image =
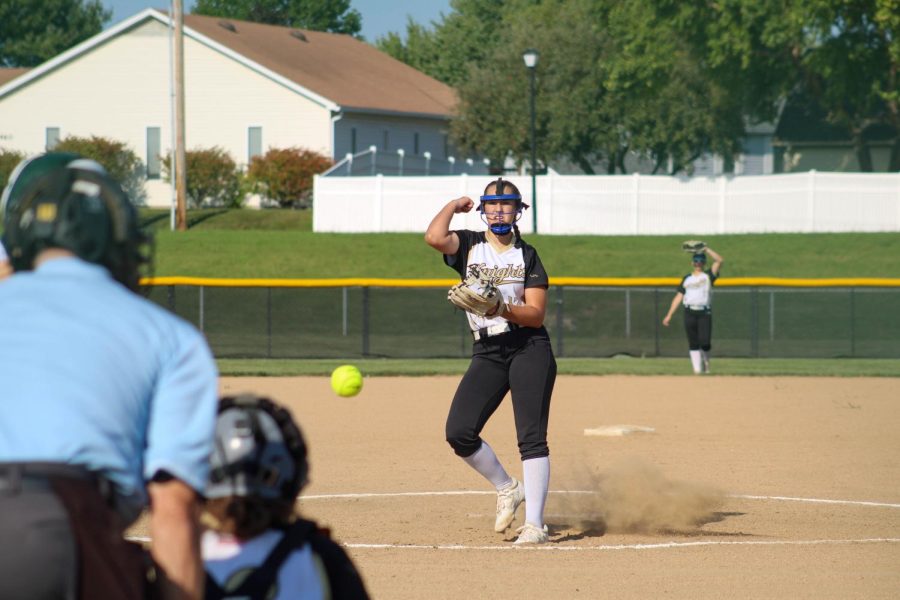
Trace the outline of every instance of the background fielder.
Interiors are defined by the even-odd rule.
[[[548,277],[535,249],[523,241],[515,224],[525,206],[517,189],[511,182],[499,179],[486,186],[479,208],[490,229],[483,232],[466,230],[448,231],[453,214],[470,212],[474,206],[472,198],[462,197],[451,201],[441,209],[429,225],[425,238],[429,245],[443,253],[445,263],[457,271],[463,281],[473,278],[496,287],[500,293],[497,304],[485,315],[466,313],[474,338],[472,361],[454,396],[446,423],[446,437],[454,452],[493,484],[498,492],[495,532],[504,532],[514,520],[517,507],[524,500],[526,504],[525,524],[519,528],[516,543],[547,543],[548,535],[542,519],[549,484],[550,468],[547,432],[551,396],[556,376],[556,363],[544,323]],[[519,449],[523,467],[524,485],[506,472],[492,449],[479,435],[508,392],[511,392]]]
[[[669,326],[672,317],[679,304],[684,305],[684,323],[689,345],[689,354],[694,374],[708,373],[710,369],[710,360],[712,321],[711,307],[712,297],[712,288],[717,278],[723,261],[722,257],[702,242],[697,242],[692,259],[692,271],[682,279],[668,311],[662,322],[664,326]],[[708,255],[714,259],[710,269],[705,270]]]

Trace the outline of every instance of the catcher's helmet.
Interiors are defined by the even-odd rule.
[[[484,221],[484,204],[489,201],[516,202],[516,222],[521,218],[523,209],[528,208],[528,205],[522,201],[521,195],[518,189],[511,181],[504,180],[500,176],[496,181],[492,181],[486,186],[484,195],[480,196],[480,203],[477,208]],[[499,235],[504,235],[509,233],[512,228],[512,224],[508,223],[493,223],[488,225],[492,232]],[[487,194],[487,189],[493,185],[495,187],[494,194]],[[503,193],[505,189],[511,191],[508,193]]]
[[[266,500],[294,500],[308,480],[307,449],[303,435],[287,411],[266,398],[246,394],[233,397],[225,397],[220,401],[215,433],[210,476],[205,493],[206,497],[211,499],[227,497],[254,497]]]
[[[22,162],[14,170],[3,193],[1,208],[5,229],[3,238],[13,269],[19,271],[33,269],[35,259],[43,249],[60,248],[68,250],[84,260],[101,265],[108,269],[115,279],[133,290],[138,289],[141,267],[150,264],[149,239],[139,228],[136,210],[121,187],[98,162],[69,153],[47,153]]]

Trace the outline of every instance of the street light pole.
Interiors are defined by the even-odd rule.
[[[536,174],[536,135],[535,131],[536,127],[535,98],[535,73],[539,55],[538,51],[534,49],[528,49],[523,54],[523,59],[530,75],[530,100],[531,162],[532,184],[532,204],[533,230],[534,234],[538,232],[537,219]]]

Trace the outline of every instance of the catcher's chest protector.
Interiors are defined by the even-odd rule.
[[[534,248],[522,240],[504,250],[495,249],[487,240],[485,232],[464,230],[456,232],[460,241],[460,248],[454,256],[445,256],[445,262],[457,271],[463,280],[475,269],[480,277],[488,280],[499,289],[506,303],[512,305],[524,305],[524,292],[527,287],[548,286],[548,277]],[[506,320],[501,317],[481,317],[467,312],[470,327],[474,331],[491,326],[505,324]]]

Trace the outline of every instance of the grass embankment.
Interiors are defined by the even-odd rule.
[[[189,231],[169,232],[167,211],[145,212],[145,219],[152,221],[157,240],[155,275],[230,278],[326,278],[349,277],[405,278],[452,278],[453,274],[435,252],[425,245],[421,234],[332,234],[311,232],[311,211],[275,210],[206,210],[189,212]],[[830,234],[754,234],[702,236],[727,261],[722,274],[726,277],[830,278],[837,277],[900,277],[900,233],[838,233]],[[525,238],[538,249],[548,273],[553,277],[675,277],[689,271],[689,257],[678,249],[684,236],[563,236],[536,235]]]

